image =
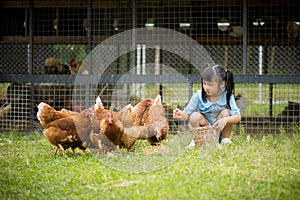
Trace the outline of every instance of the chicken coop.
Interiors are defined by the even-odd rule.
[[[193,93],[201,88],[200,72],[207,63],[220,63],[235,74],[235,97],[242,114],[242,121],[235,127],[236,131],[244,131],[248,134],[261,133],[291,133],[299,127],[300,107],[300,2],[296,0],[275,0],[271,1],[247,0],[88,0],[63,0],[59,1],[45,0],[5,0],[0,3],[1,10],[0,51],[0,131],[12,130],[29,131],[40,128],[36,118],[37,106],[42,101],[58,109],[65,108],[76,111],[91,107],[95,102],[96,97],[100,96],[106,108],[117,110],[130,103],[134,104],[144,98],[154,98],[160,93],[171,128],[174,132],[180,123],[172,118],[172,109],[184,107]]]

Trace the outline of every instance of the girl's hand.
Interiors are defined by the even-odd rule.
[[[225,117],[223,118],[222,118],[216,121],[213,126],[217,129],[221,131],[222,130],[223,130],[227,123],[227,118]]]
[[[182,117],[182,111],[179,109],[177,108],[173,110],[173,118],[176,119],[181,119]]]

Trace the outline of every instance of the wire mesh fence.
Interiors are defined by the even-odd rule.
[[[127,0],[103,1],[92,0],[86,1],[62,1],[54,3],[50,1],[34,0],[36,1],[4,1],[1,5],[0,51],[1,93],[0,130],[9,130],[14,129],[27,131],[38,127],[36,120],[36,105],[43,100],[58,109],[67,108],[77,112],[92,105],[99,94],[106,107],[117,110],[131,101],[132,105],[142,98],[154,98],[158,94],[162,95],[167,117],[172,125],[171,129],[175,131],[179,122],[172,118],[172,110],[177,107],[183,108],[194,91],[201,89],[199,74],[205,62],[213,62],[221,64],[233,71],[236,77],[236,86],[235,95],[243,117],[242,122],[235,128],[239,131],[243,130],[248,133],[277,133],[283,131],[292,132],[295,127],[299,126],[299,104],[300,38],[299,34],[300,2],[278,0],[270,4],[259,1],[183,1],[170,0],[166,1],[156,0],[139,1]],[[80,79],[77,75],[89,77]],[[154,34],[157,29],[159,34]]]

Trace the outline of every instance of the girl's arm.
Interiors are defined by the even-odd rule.
[[[173,110],[173,118],[175,119],[186,120],[190,117],[189,116],[185,110],[181,110],[177,108]]]
[[[173,110],[173,118],[175,119],[188,120],[189,116],[188,112],[189,114],[190,112],[190,114],[195,111],[196,111],[198,107],[197,100],[198,96],[197,98],[197,93],[193,94],[193,95],[189,101],[188,105],[183,109],[185,110],[181,110],[177,108]]]
[[[213,126],[219,130],[223,130],[224,127],[228,124],[233,124],[237,123],[241,121],[241,115],[239,114],[234,115],[225,117],[224,117],[216,121]]]
[[[239,114],[235,114],[237,115],[234,115],[226,117],[225,118],[227,122],[227,123],[234,124],[235,124],[241,121],[241,115]]]

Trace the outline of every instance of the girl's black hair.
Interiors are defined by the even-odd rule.
[[[208,81],[212,81],[213,76],[214,77],[218,77],[219,80],[218,80],[220,84],[223,81],[225,81],[225,85],[226,97],[227,104],[230,110],[230,103],[229,103],[231,94],[234,94],[234,79],[233,74],[230,70],[226,69],[222,66],[217,64],[210,64],[206,67],[205,67],[201,75],[201,82],[202,88],[203,88],[203,80]],[[206,102],[207,100],[207,96],[206,92],[202,89],[202,98],[203,102]]]

